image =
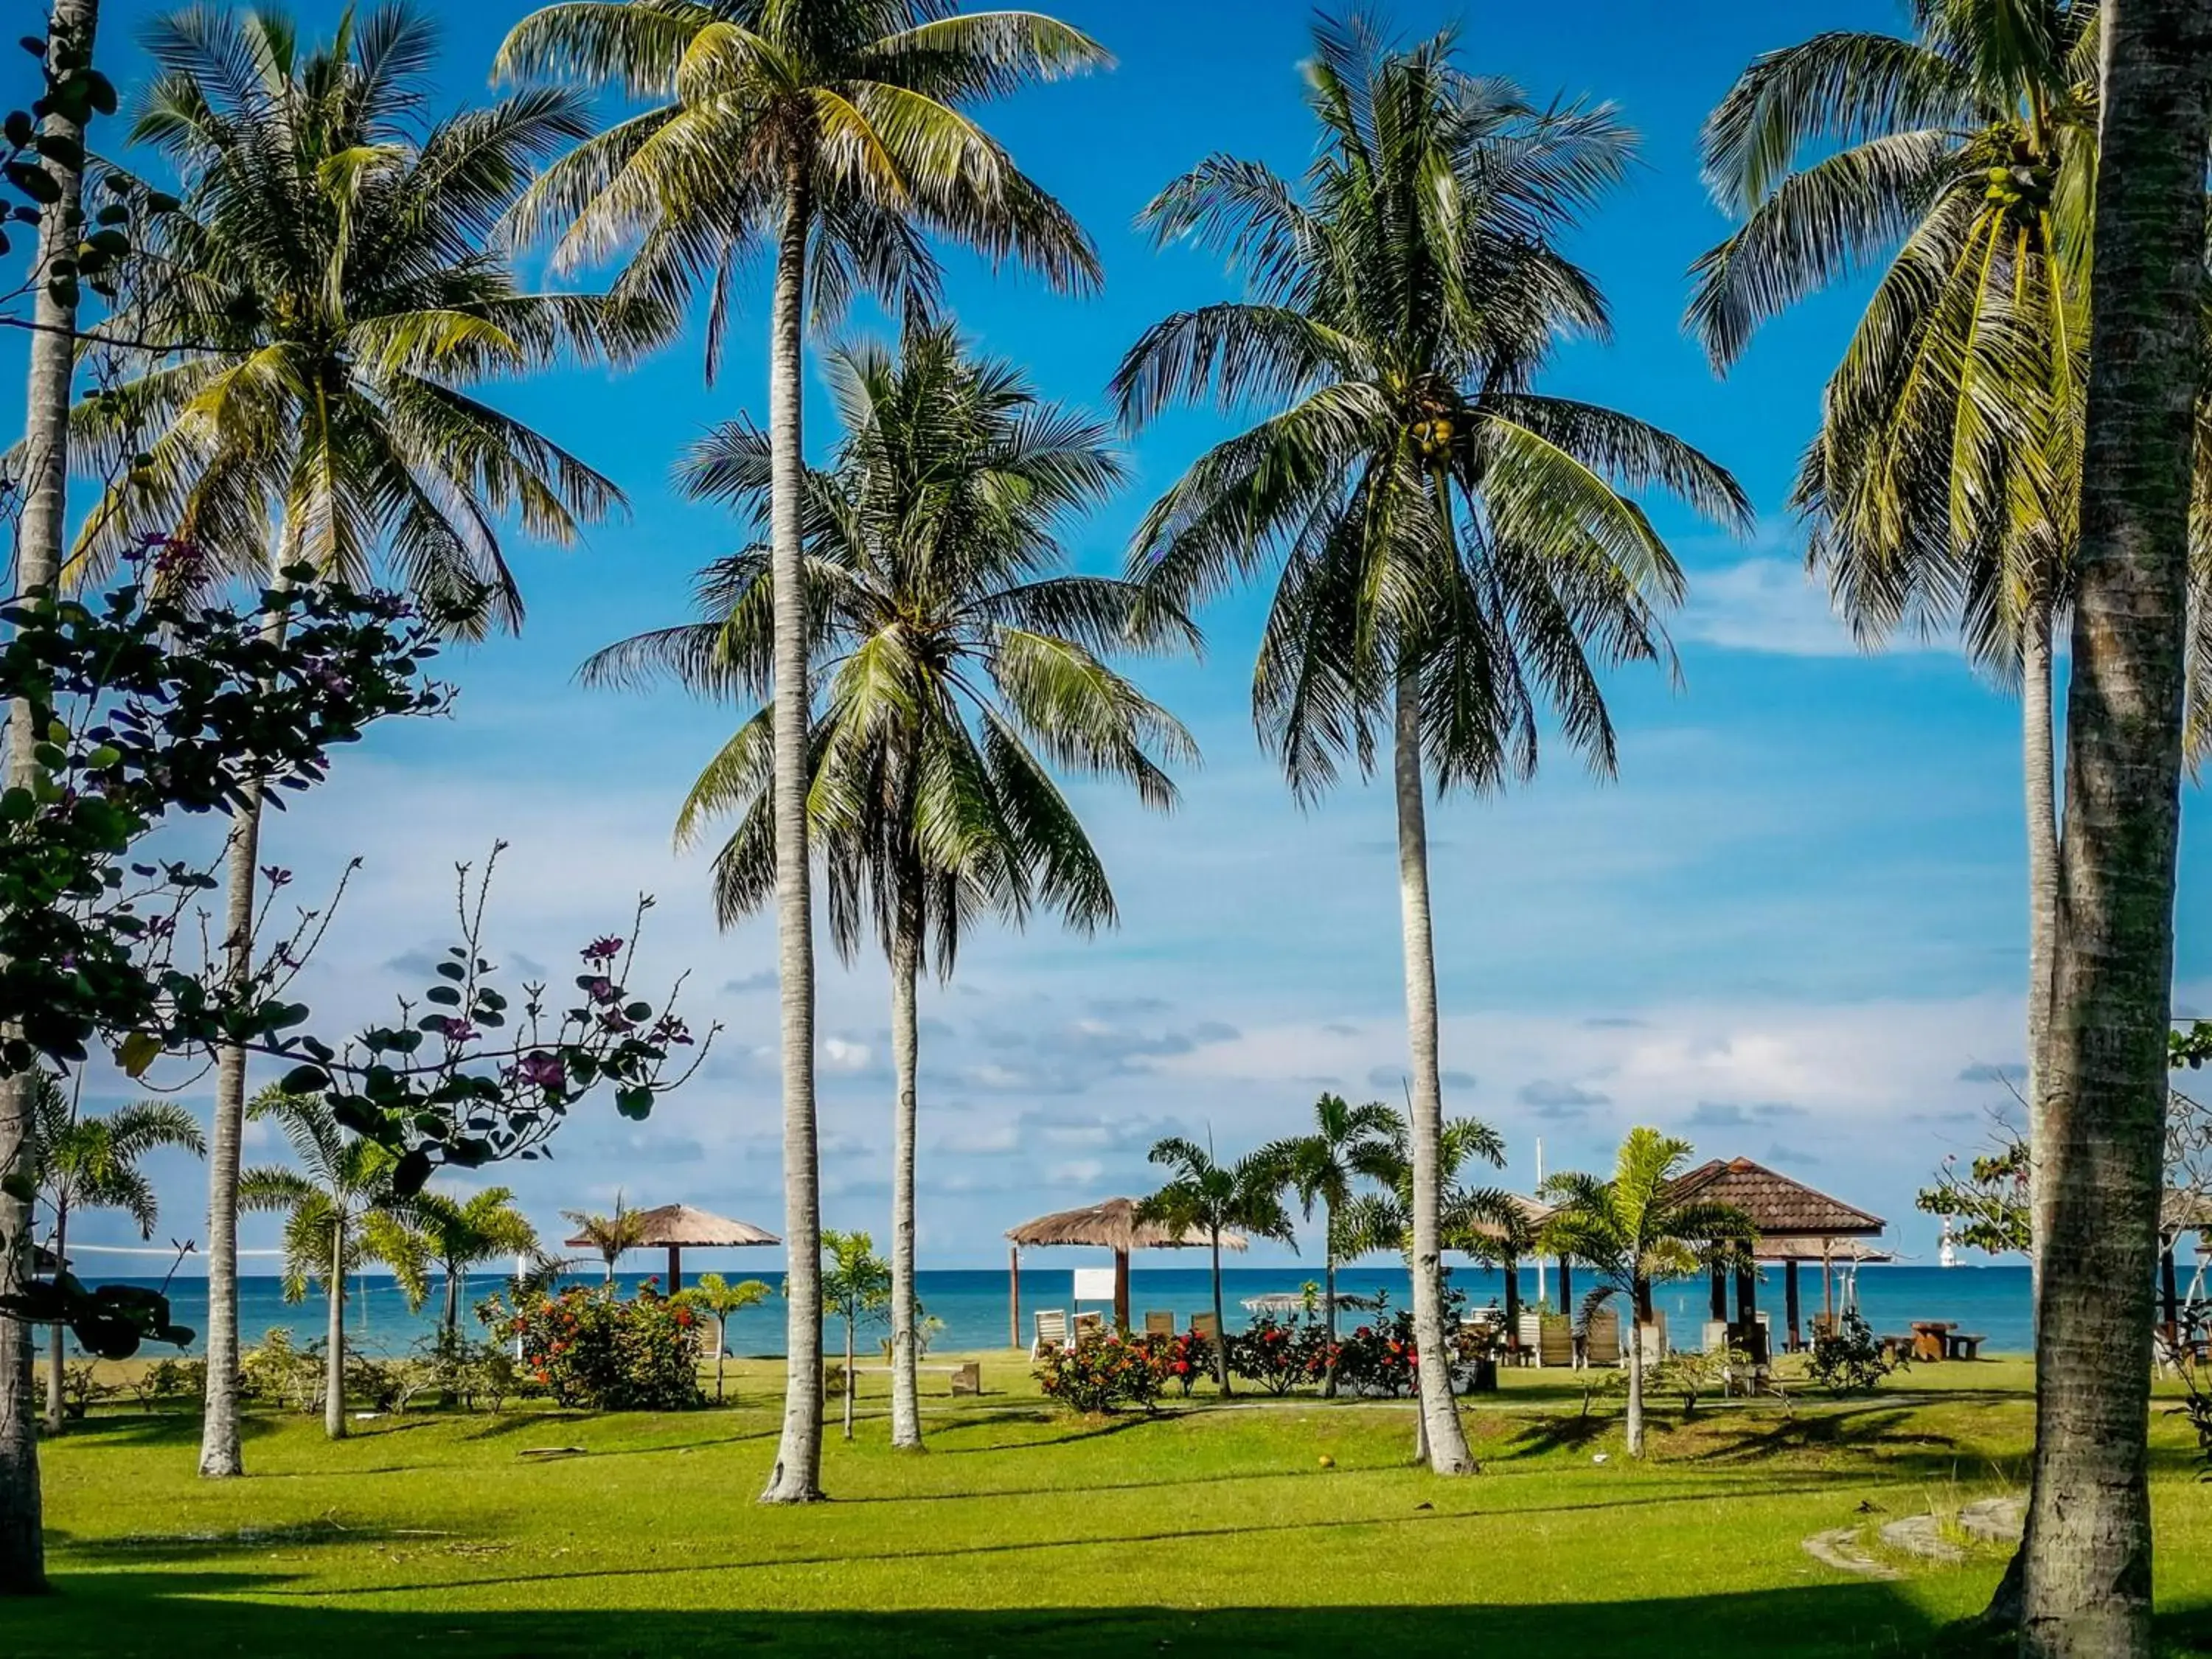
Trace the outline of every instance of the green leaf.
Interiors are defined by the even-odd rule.
[[[156,1036],[143,1032],[133,1032],[125,1036],[117,1050],[118,1063],[128,1076],[135,1079],[142,1079],[163,1051],[163,1045]]]
[[[279,1085],[281,1091],[289,1095],[309,1095],[320,1093],[329,1088],[331,1082],[329,1073],[319,1066],[303,1065],[295,1067],[285,1075]]]
[[[642,1121],[649,1115],[653,1100],[653,1092],[651,1088],[641,1085],[621,1089],[616,1095],[617,1109],[623,1117],[635,1121]]]

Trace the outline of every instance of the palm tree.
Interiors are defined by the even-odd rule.
[[[91,1208],[122,1209],[131,1216],[144,1238],[151,1238],[158,1213],[157,1196],[138,1164],[148,1153],[162,1147],[179,1147],[204,1157],[205,1139],[194,1116],[173,1102],[141,1102],[100,1116],[81,1116],[76,1103],[51,1074],[40,1073],[33,1105],[33,1150],[37,1195],[53,1218],[49,1249],[58,1262],[65,1259],[70,1218],[76,1211]],[[64,1425],[64,1328],[58,1324],[50,1332],[47,1384],[47,1428],[59,1434]]]
[[[428,1297],[413,1200],[399,1196],[393,1182],[399,1157],[389,1149],[345,1133],[322,1097],[291,1096],[272,1087],[257,1096],[247,1109],[250,1121],[273,1122],[284,1137],[300,1166],[247,1169],[239,1178],[239,1202],[242,1210],[283,1212],[283,1293],[288,1303],[305,1300],[311,1282],[321,1284],[327,1305],[324,1426],[329,1438],[344,1438],[345,1278],[366,1261],[380,1261],[392,1266],[413,1309]]]
[[[421,1237],[424,1257],[441,1269],[444,1285],[440,1333],[449,1345],[458,1337],[461,1302],[469,1271],[491,1262],[542,1256],[537,1229],[514,1204],[512,1188],[493,1186],[461,1200],[428,1188],[419,1194],[409,1222]]]
[[[67,534],[68,427],[76,363],[76,286],[39,282],[33,295],[22,451],[18,475],[22,504],[16,530],[14,590],[17,594],[56,586]],[[32,1403],[32,1330],[20,1321],[0,1319],[0,1595],[35,1594],[46,1589],[37,1433]],[[85,125],[65,109],[47,108],[39,122],[40,136],[61,141],[52,153],[31,159],[55,188],[40,211],[34,275],[75,251],[83,233],[82,167],[71,164],[68,145],[82,143]],[[35,1071],[0,1078],[0,1174],[20,1174],[29,1161],[40,1081]],[[33,1207],[16,1182],[0,1185],[0,1293],[17,1293],[32,1275],[30,1249]],[[55,68],[62,53],[89,66],[95,50],[99,0],[52,0],[46,48]],[[35,757],[40,737],[19,702],[9,708],[4,782],[9,788],[33,788],[43,775]]]
[[[1277,1141],[1263,1151],[1283,1169],[1288,1188],[1297,1194],[1304,1219],[1311,1221],[1316,1202],[1322,1206],[1325,1262],[1323,1306],[1332,1356],[1337,1341],[1336,1267],[1350,1239],[1341,1225],[1355,1197],[1355,1182],[1363,1177],[1385,1179],[1390,1168],[1391,1136],[1403,1128],[1401,1116],[1382,1101],[1352,1107],[1341,1096],[1325,1092],[1315,1102],[1315,1128],[1306,1134]],[[1324,1396],[1335,1397],[1335,1364],[1332,1357],[1324,1382]]]
[[[2206,154],[2212,146],[2212,0],[2153,7],[2115,3],[2102,9],[2104,87],[2090,308],[2096,325],[2087,399],[2067,744],[2061,910],[2036,1161],[2047,1165],[2046,1250],[2038,1305],[2037,1430],[2024,1559],[2022,1654],[2140,1654],[2152,1651],[2153,1530],[2148,1484],[2147,1420],[2152,1356],[2152,1279],[2161,1202],[2187,658],[2192,494],[2204,491]]]
[[[1412,1075],[1413,1309],[1432,1461],[1440,1472],[1473,1468],[1446,1378],[1440,1282],[1438,1146],[1443,1123],[1426,835],[1426,786],[1492,789],[1533,773],[1545,719],[1601,774],[1613,769],[1616,743],[1597,675],[1610,662],[1670,659],[1659,614],[1684,588],[1674,559],[1628,490],[1662,488],[1735,525],[1748,512],[1729,477],[1687,445],[1613,410],[1538,393],[1534,379],[1559,338],[1604,331],[1602,297],[1554,243],[1628,167],[1632,143],[1608,106],[1534,106],[1508,83],[1464,71],[1449,31],[1400,50],[1358,18],[1317,24],[1308,99],[1321,142],[1301,187],[1257,163],[1217,156],[1166,188],[1146,216],[1161,241],[1187,238],[1223,254],[1244,274],[1249,297],[1176,314],[1152,328],[1124,360],[1115,382],[1125,422],[1138,426],[1178,398],[1276,405],[1267,419],[1205,454],[1146,514],[1132,546],[1132,570],[1178,603],[1281,566],[1255,674],[1255,716],[1302,801],[1327,790],[1346,757],[1372,770],[1379,726],[1388,723],[1395,799]]]
[[[826,1310],[842,1319],[844,1333],[842,1432],[847,1442],[853,1438],[857,1379],[854,1368],[856,1331],[861,1320],[880,1316],[891,1304],[892,1290],[890,1266],[873,1252],[872,1237],[868,1232],[825,1230],[822,1239],[830,1264],[822,1273],[822,1292]]]
[[[576,1227],[579,1238],[603,1257],[607,1284],[613,1285],[619,1255],[641,1246],[645,1234],[644,1212],[628,1206],[618,1191],[611,1216],[579,1211],[562,1211],[563,1218]]]
[[[1038,396],[1009,364],[970,357],[949,326],[914,326],[896,355],[871,344],[832,352],[827,378],[848,432],[830,470],[809,473],[805,524],[812,628],[826,702],[810,738],[809,834],[827,872],[831,936],[849,961],[872,925],[890,964],[896,1091],[892,1237],[892,1443],[921,1446],[914,1261],[919,974],[925,955],[949,978],[964,922],[986,911],[1019,923],[1041,906],[1083,933],[1115,921],[1113,891],[1082,824],[1052,780],[1052,767],[1127,779],[1148,806],[1170,807],[1176,790],[1156,759],[1195,757],[1185,730],[1103,660],[1116,647],[1195,643],[1195,631],[1121,580],[1066,574],[1061,528],[1121,477],[1104,428]],[[715,863],[716,908],[726,927],[769,905],[776,886],[770,680],[775,620],[769,550],[757,542],[703,573],[703,621],[618,643],[586,665],[586,680],[620,683],[664,672],[694,690],[762,702],[696,782],[678,820],[680,842],[725,812],[739,821]],[[757,537],[767,519],[770,458],[763,434],[739,422],[719,429],[694,448],[685,471],[690,493],[732,502]]]
[[[1135,1219],[1140,1224],[1158,1223],[1179,1238],[1195,1232],[1205,1237],[1209,1245],[1216,1379],[1224,1396],[1231,1392],[1220,1261],[1222,1233],[1235,1230],[1285,1243],[1296,1251],[1296,1230],[1281,1197],[1286,1176],[1281,1161],[1263,1150],[1226,1166],[1215,1162],[1210,1142],[1204,1147],[1184,1137],[1168,1137],[1155,1143],[1149,1152],[1150,1161],[1174,1170],[1173,1179],[1135,1206]]]
[[[1632,1128],[1620,1149],[1612,1178],[1566,1171],[1547,1179],[1544,1194],[1556,1206],[1544,1229],[1545,1247],[1587,1263],[1598,1282],[1583,1303],[1578,1321],[1584,1327],[1606,1300],[1617,1294],[1628,1298],[1631,1335],[1628,1370],[1627,1449],[1631,1456],[1642,1457],[1644,1448],[1644,1328],[1654,1282],[1687,1275],[1752,1241],[1749,1220],[1733,1206],[1692,1199],[1678,1200],[1673,1192],[1694,1152],[1690,1142],[1643,1126]]]
[[[783,1431],[763,1501],[806,1502],[820,1498],[821,1316],[818,1167],[813,1082],[813,961],[805,805],[810,716],[801,372],[807,311],[833,315],[856,290],[925,304],[937,285],[929,232],[1030,267],[1063,289],[1096,285],[1097,258],[1083,231],[966,112],[979,102],[1107,62],[1097,44],[1054,20],[1020,11],[954,15],[949,0],[562,0],[525,18],[501,48],[495,73],[568,75],[656,102],[592,138],[544,173],[513,216],[520,233],[557,232],[556,265],[591,260],[635,242],[617,290],[678,301],[708,286],[708,368],[715,367],[732,276],[749,256],[773,246],[769,410],[769,586],[774,603],[772,767],[779,801],[775,825],[789,1306],[788,1369]]]
[[[718,1273],[706,1273],[676,1294],[671,1300],[703,1310],[714,1318],[715,1324],[715,1400],[719,1405],[724,1399],[724,1363],[727,1354],[726,1326],[728,1319],[736,1313],[767,1300],[771,1292],[769,1285],[757,1279],[731,1283]]]
[[[136,113],[133,139],[168,160],[179,180],[184,210],[157,222],[150,255],[177,273],[125,321],[138,337],[177,343],[105,399],[77,405],[82,456],[106,467],[143,448],[151,458],[92,514],[75,568],[89,576],[143,532],[173,532],[204,556],[210,577],[278,581],[296,564],[358,586],[386,563],[441,620],[465,634],[520,622],[521,600],[502,553],[501,520],[512,517],[531,538],[563,544],[623,502],[614,484],[530,426],[473,394],[470,387],[561,362],[627,354],[659,337],[670,319],[650,302],[524,291],[490,234],[540,161],[589,130],[581,98],[543,89],[433,122],[422,115],[435,51],[429,18],[390,4],[356,20],[349,10],[327,43],[308,49],[283,14],[197,7],[154,22],[144,37],[157,71]],[[238,1474],[235,1212],[246,1058],[232,1045],[220,1050],[210,1171],[209,1381],[201,1473]],[[258,799],[238,816],[229,844],[223,940],[234,977],[252,965],[259,827]]]

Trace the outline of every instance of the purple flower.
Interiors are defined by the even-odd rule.
[[[585,947],[580,953],[583,959],[588,963],[601,964],[611,963],[620,955],[625,946],[625,940],[617,936],[605,936],[594,940]]]
[[[593,1002],[603,1006],[612,1004],[618,1000],[619,990],[610,978],[601,975],[587,980],[582,988]]]
[[[653,1026],[650,1035],[654,1042],[664,1045],[690,1046],[694,1041],[689,1032],[686,1022],[672,1013],[665,1013]]]
[[[431,1027],[443,1036],[449,1042],[459,1043],[471,1040],[478,1035],[476,1029],[464,1019],[453,1016],[433,1016]]]
[[[290,884],[294,878],[292,872],[279,866],[269,866],[261,867],[260,873],[271,889],[280,889]]]
[[[558,1055],[541,1051],[525,1056],[516,1066],[516,1078],[525,1085],[540,1088],[551,1089],[564,1086],[566,1080],[565,1066]]]

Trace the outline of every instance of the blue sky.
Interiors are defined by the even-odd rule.
[[[1863,658],[1803,580],[1783,501],[1855,298],[1833,295],[1771,326],[1725,383],[1680,331],[1686,265],[1725,230],[1695,177],[1698,125],[1752,55],[1826,27],[1894,27],[1899,9],[1881,0],[1749,8],[1720,0],[1468,8],[1407,0],[1395,14],[1407,30],[1461,21],[1467,63],[1549,94],[1612,99],[1644,137],[1638,174],[1575,242],[1613,300],[1617,337],[1566,353],[1548,384],[1667,424],[1733,468],[1759,507],[1761,530],[1741,544],[1662,510],[1691,579],[1679,690],[1648,671],[1615,678],[1622,776],[1601,787],[1559,755],[1536,784],[1504,799],[1446,802],[1432,818],[1448,1104],[1504,1129],[1523,1186],[1540,1135],[1548,1167],[1598,1164],[1631,1122],[1680,1128],[1706,1154],[1768,1159],[1890,1218],[1905,1249],[1933,1254],[1910,1195],[1946,1152],[1977,1146],[2018,1056],[2024,925],[2016,708],[1937,640]],[[769,924],[718,936],[704,906],[702,863],[667,850],[674,803],[732,717],[673,697],[586,694],[571,674],[593,647],[684,614],[691,571],[732,541],[726,523],[672,497],[665,477],[676,451],[714,420],[764,410],[764,306],[749,295],[718,385],[703,385],[696,338],[629,374],[547,376],[501,397],[622,482],[634,510],[574,550],[514,548],[531,611],[525,631],[452,659],[463,698],[450,721],[379,733],[316,798],[271,827],[269,846],[312,892],[349,854],[368,860],[307,987],[334,1024],[375,1016],[450,933],[452,866],[507,838],[493,937],[508,962],[562,970],[577,943],[622,923],[641,888],[658,894],[647,955],[656,970],[691,970],[686,1005],[727,1026],[702,1079],[637,1127],[597,1103],[563,1131],[553,1164],[506,1170],[543,1223],[564,1206],[682,1200],[776,1225],[781,1211]],[[1395,1097],[1404,1050],[1392,823],[1382,793],[1353,786],[1302,815],[1253,741],[1246,698],[1258,603],[1249,596],[1206,612],[1207,660],[1143,671],[1205,749],[1170,820],[1098,789],[1078,791],[1117,884],[1124,926],[1107,938],[978,936],[953,987],[926,991],[921,1194],[926,1266],[993,1263],[1004,1228],[1039,1212],[1145,1187],[1144,1147],[1164,1132],[1212,1132],[1225,1152],[1297,1127],[1318,1089]],[[1297,172],[1311,146],[1297,78],[1308,13],[1286,0],[1067,0],[1058,9],[1118,54],[1115,73],[1026,96],[993,113],[994,129],[1095,234],[1107,265],[1104,293],[1078,302],[954,259],[951,301],[971,336],[1030,367],[1049,395],[1097,404],[1119,355],[1158,316],[1231,291],[1218,264],[1182,248],[1156,254],[1131,225],[1152,191],[1210,151],[1226,149]],[[825,963],[822,997],[824,1204],[830,1224],[886,1230],[890,1096],[884,972]],[[1222,428],[1211,415],[1166,419],[1132,447],[1135,484],[1075,538],[1083,566],[1110,570],[1141,506]],[[471,99],[520,0],[484,0],[447,13],[443,88]],[[2208,868],[2185,854],[2179,970],[2186,997],[2212,975],[2200,915]],[[165,1233],[197,1231],[198,1171],[164,1164]],[[109,0],[103,28],[118,50],[155,7]],[[299,15],[325,28],[337,9],[317,0]],[[832,435],[817,398],[810,439]]]

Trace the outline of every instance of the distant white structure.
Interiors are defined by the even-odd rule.
[[[1958,1266],[1958,1247],[1953,1236],[1951,1219],[1945,1216],[1942,1222],[1938,1253],[1938,1265],[1947,1269]]]

